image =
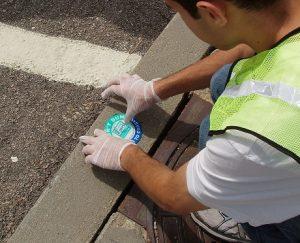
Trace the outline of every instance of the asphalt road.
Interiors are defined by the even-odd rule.
[[[83,135],[107,103],[100,99],[101,88],[91,86],[96,83],[92,80],[99,75],[106,75],[107,68],[105,64],[115,62],[118,58],[131,59],[130,65],[124,66],[111,67],[111,71],[117,73],[134,67],[139,59],[147,50],[172,17],[173,13],[165,7],[163,1],[157,0],[148,1],[126,0],[80,0],[76,1],[70,0],[1,0],[0,5],[0,156],[0,241],[9,237],[38,198],[45,187],[76,145],[78,136]],[[75,78],[84,72],[88,75],[82,75],[86,85],[77,85]],[[13,27],[19,27],[25,30],[22,36]],[[103,64],[103,72],[98,73],[93,69],[100,69]],[[71,73],[66,82],[64,72]],[[10,40],[7,30],[12,26],[9,34],[13,34]],[[26,43],[23,47],[18,43]],[[56,48],[56,43],[61,46]],[[87,77],[91,73],[91,77]]]
[[[90,86],[81,87],[71,84],[57,83],[53,81],[49,81],[43,77],[30,74],[20,71],[16,71],[0,66],[0,111],[1,115],[0,126],[0,199],[0,239],[10,235],[37,199],[53,175],[68,156],[78,141],[78,137],[86,132],[106,103],[99,99],[101,91]]]
[[[165,6],[163,0],[79,0],[75,1],[71,0],[41,0],[37,1],[17,0],[2,0],[0,3],[0,22],[6,23],[53,36],[61,36],[79,40],[85,40],[91,43],[104,46],[123,51],[144,53],[149,48],[151,44],[161,32],[174,14]]]

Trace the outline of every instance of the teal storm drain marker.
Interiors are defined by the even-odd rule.
[[[104,127],[104,131],[110,135],[112,136],[130,140],[134,143],[136,144],[141,140],[142,136],[142,130],[141,125],[136,118],[134,118],[128,123],[124,123],[125,114],[121,113],[117,113],[112,116],[105,122]]]

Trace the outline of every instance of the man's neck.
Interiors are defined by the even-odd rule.
[[[264,12],[254,13],[253,16],[249,16],[248,21],[246,20],[248,27],[244,35],[245,37],[244,42],[253,48],[256,52],[260,52],[269,49],[274,45],[281,39],[289,33],[298,27],[300,27],[300,6],[298,2],[294,0],[284,1],[283,2]]]

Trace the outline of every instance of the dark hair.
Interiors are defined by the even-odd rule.
[[[259,10],[272,6],[276,2],[279,0],[225,0],[231,2],[237,6],[244,9],[251,10]],[[188,10],[191,15],[196,18],[198,18],[200,17],[197,11],[196,3],[200,0],[174,0],[176,1],[180,4],[187,10]]]
[[[267,8],[271,6],[276,2],[279,0],[228,0],[226,1],[230,1],[237,6],[244,9],[251,10],[259,10]]]
[[[200,17],[197,10],[196,3],[200,0],[176,0],[179,4],[183,6],[194,18],[198,18]]]

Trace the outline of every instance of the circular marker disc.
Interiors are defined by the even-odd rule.
[[[112,115],[105,123],[104,126],[104,131],[110,135],[112,136],[130,140],[134,143],[136,144],[141,140],[142,134],[141,124],[134,118],[128,123],[124,123],[125,114],[119,113]]]

